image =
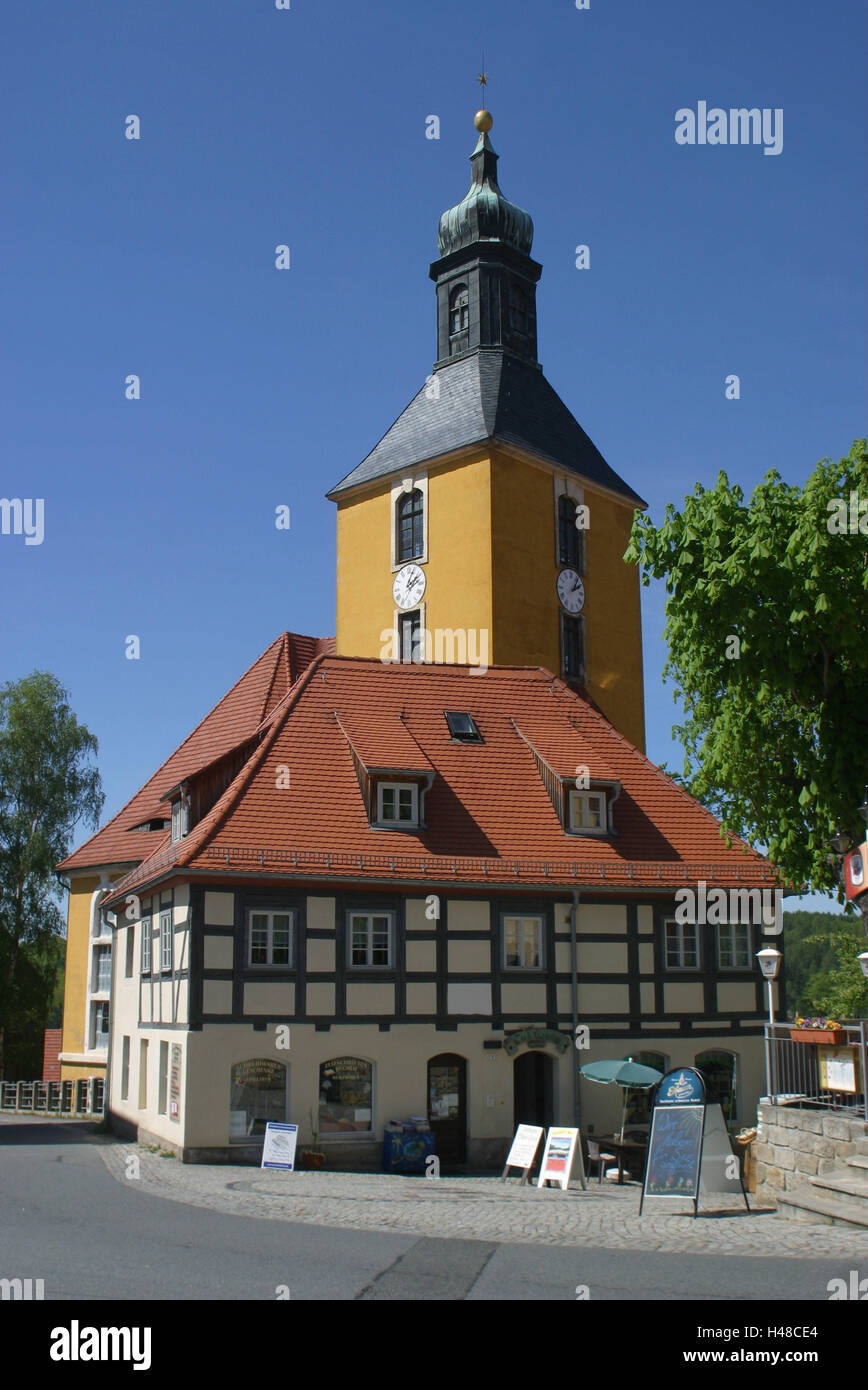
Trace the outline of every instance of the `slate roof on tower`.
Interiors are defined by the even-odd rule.
[[[601,890],[669,889],[702,879],[729,886],[772,883],[773,871],[764,858],[736,839],[730,847],[721,839],[718,821],[623,738],[600,713],[550,673],[539,668],[493,667],[482,673],[462,666],[393,664],[359,658],[317,657],[272,713],[267,730],[229,786],[184,839],[173,844],[167,832],[148,859],[116,886],[106,905],[161,879],[248,875],[340,881],[419,882],[459,884],[575,886]],[[347,728],[373,764],[426,771],[425,822],[417,829],[384,830],[371,824]],[[564,778],[585,765],[591,778],[620,783],[612,837],[579,837],[564,830],[541,774],[535,750]],[[484,741],[470,744],[452,739],[444,711],[465,710],[474,719]]]

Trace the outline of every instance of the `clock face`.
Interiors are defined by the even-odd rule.
[[[583,583],[577,571],[571,568],[565,568],[560,571],[557,580],[557,592],[561,603],[568,613],[579,614],[582,610],[585,598]]]
[[[426,584],[426,575],[419,565],[412,563],[404,566],[396,574],[393,585],[393,596],[396,606],[402,610],[409,610],[416,606],[421,600],[425,592]]]

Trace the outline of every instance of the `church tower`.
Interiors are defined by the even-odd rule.
[[[644,711],[638,567],[623,562],[635,509],[646,504],[610,467],[544,377],[537,355],[536,287],[543,269],[531,256],[533,225],[530,215],[504,197],[497,180],[497,156],[489,138],[491,114],[481,110],[474,119],[479,138],[470,159],[473,179],[465,197],[439,219],[438,259],[429,267],[437,297],[437,358],[422,388],[368,456],[327,494],[337,505],[337,653],[396,660],[544,666],[590,697],[621,732],[644,750]]]

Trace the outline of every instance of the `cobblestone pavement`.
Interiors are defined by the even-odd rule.
[[[219,1212],[332,1227],[417,1234],[421,1236],[651,1251],[804,1258],[838,1257],[868,1259],[868,1232],[794,1222],[778,1217],[770,1207],[758,1207],[748,1215],[741,1201],[725,1195],[714,1200],[716,1209],[694,1220],[691,1203],[648,1199],[643,1217],[638,1216],[640,1186],[590,1183],[585,1192],[575,1183],[568,1193],[500,1183],[496,1177],[446,1177],[439,1179],[368,1173],[264,1171],[244,1165],[186,1165],[135,1144],[96,1139],[109,1172],[121,1182],[140,1183],[151,1195]],[[127,1178],[130,1157],[139,1159],[139,1179]]]

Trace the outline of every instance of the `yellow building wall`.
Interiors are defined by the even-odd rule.
[[[92,876],[71,878],[68,899],[67,932],[62,1043],[62,1052],[79,1054],[85,1052],[87,1043],[87,986],[90,961],[90,926],[92,893],[100,886],[100,876],[96,874]],[[75,1064],[61,1063],[61,1080],[75,1080],[92,1076],[104,1076],[106,1063],[95,1060],[93,1064]]]
[[[557,571],[555,499],[552,471],[494,449],[488,454],[468,452],[450,463],[428,467],[427,557],[419,562],[425,572],[424,623],[430,635],[427,659],[438,660],[436,632],[465,632],[475,664],[536,665],[560,673],[560,609],[556,592]],[[624,561],[634,510],[583,484],[591,522],[586,535],[585,626],[589,693],[616,727],[643,751],[645,745],[639,571]],[[390,650],[395,618],[391,553],[392,478],[380,481],[371,492],[338,502],[337,531],[337,652],[342,655],[381,657]],[[445,639],[439,650],[439,660],[459,659],[460,648]]]
[[[492,625],[491,598],[491,538],[490,459],[476,455],[428,471],[428,559],[420,563],[426,574],[424,622],[429,632],[461,629],[490,633]],[[379,658],[393,631],[395,608],[391,591],[396,570],[391,565],[391,482],[389,478],[366,496],[339,501],[337,521],[337,654]]]
[[[538,664],[558,674],[560,670],[560,607],[555,589],[559,569],[553,480],[550,472],[508,455],[495,454],[492,472],[492,513],[494,609],[493,662],[500,664]],[[644,708],[639,581],[638,567],[624,563],[634,510],[583,484],[584,502],[589,510],[590,525],[586,533],[585,625],[588,692],[615,727],[644,751]]]

